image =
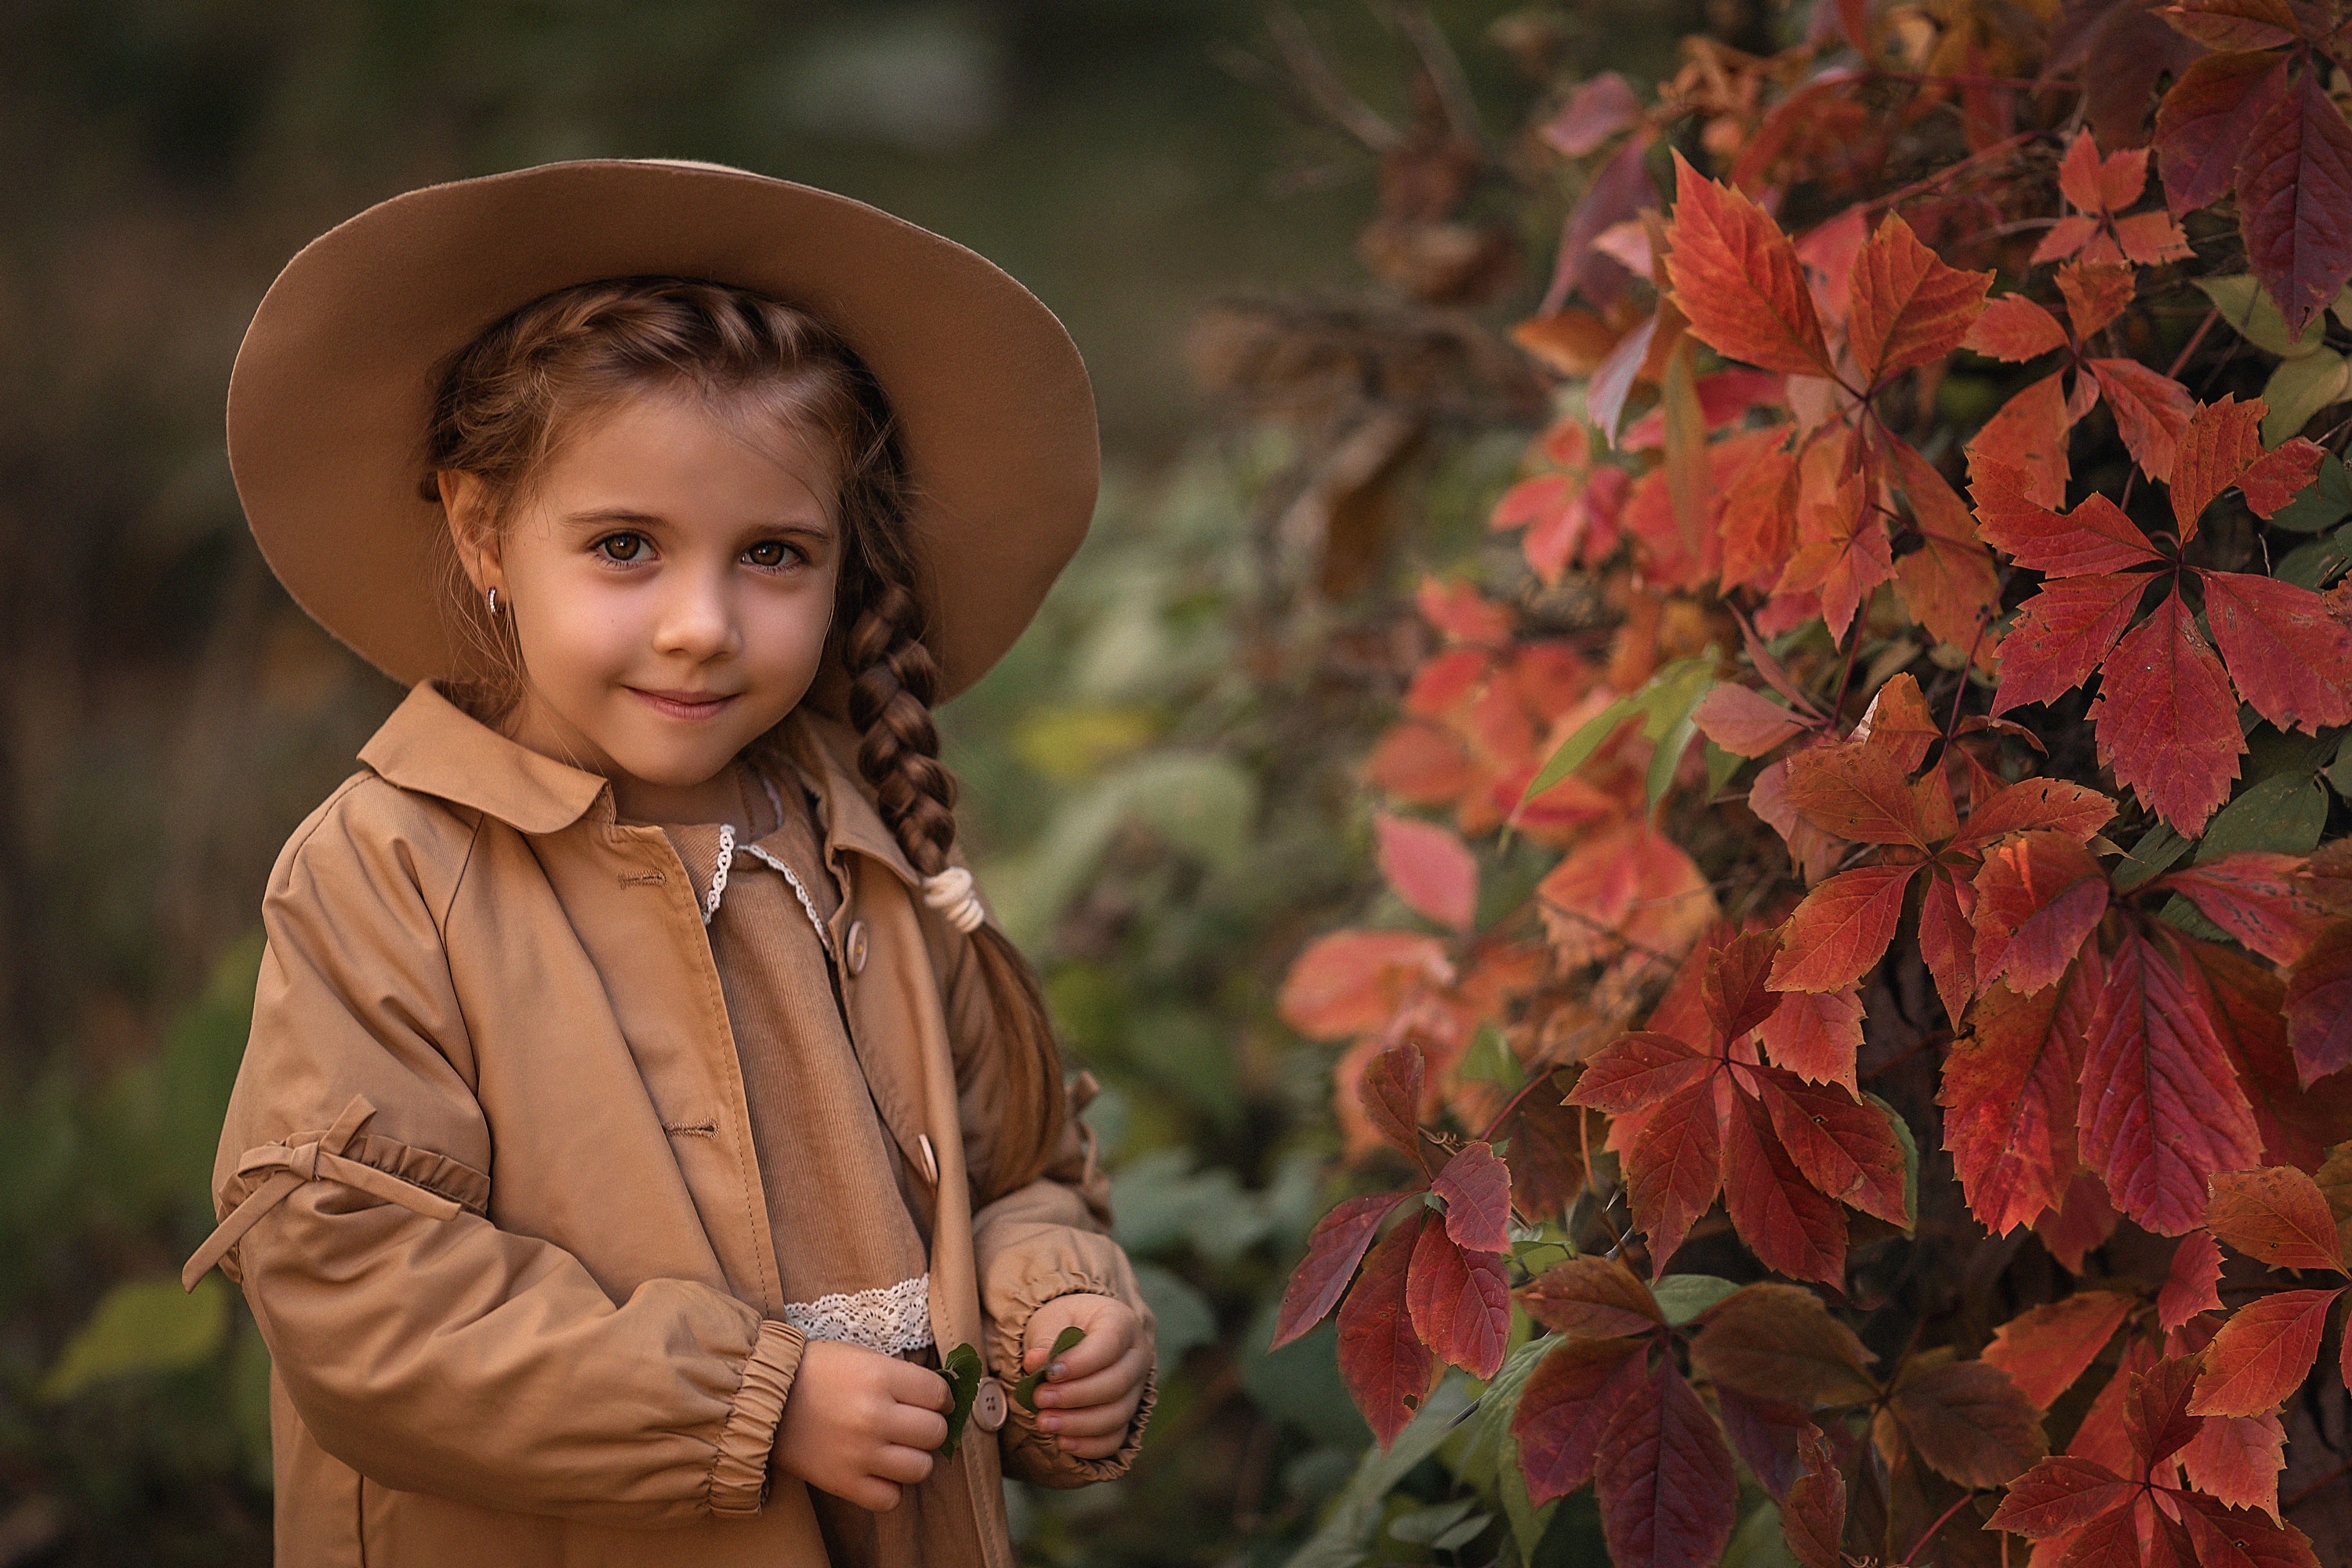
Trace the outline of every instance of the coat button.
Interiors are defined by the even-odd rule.
[[[862,921],[854,921],[850,926],[845,938],[845,959],[847,969],[852,975],[861,974],[866,965],[868,954],[869,940],[867,925]]]
[[[975,1393],[971,1412],[971,1420],[983,1431],[995,1432],[1003,1426],[1008,1415],[1008,1402],[1003,1384],[993,1376],[986,1376],[981,1381]]]

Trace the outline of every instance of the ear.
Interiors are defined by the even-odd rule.
[[[438,470],[435,476],[448,528],[459,562],[478,593],[505,585],[499,538],[489,523],[488,489],[477,475],[453,470]]]

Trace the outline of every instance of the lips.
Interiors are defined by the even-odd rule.
[[[734,700],[737,694],[728,694],[684,691],[658,691],[635,688],[627,689],[656,710],[673,718],[694,720],[713,717]]]

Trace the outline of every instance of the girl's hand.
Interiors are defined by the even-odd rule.
[[[772,1463],[811,1485],[873,1512],[887,1512],[898,1506],[903,1488],[929,1478],[947,1433],[946,1413],[953,1407],[950,1384],[936,1371],[840,1341],[808,1339],[779,1422],[772,1450]]]
[[[1045,1369],[1045,1380],[1035,1389],[1039,1430],[1057,1437],[1061,1449],[1090,1460],[1108,1458],[1119,1450],[1153,1362],[1153,1352],[1138,1312],[1118,1300],[1097,1294],[1072,1294],[1050,1300],[1033,1313],[1024,1333],[1024,1373]],[[1085,1338],[1051,1366],[1046,1365],[1053,1343],[1063,1329],[1074,1325],[1084,1331]]]

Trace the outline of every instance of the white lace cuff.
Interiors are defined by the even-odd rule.
[[[933,1344],[928,1308],[929,1277],[927,1272],[889,1286],[846,1293],[827,1294],[810,1301],[787,1303],[782,1310],[782,1320],[809,1337],[845,1342],[892,1355]]]

